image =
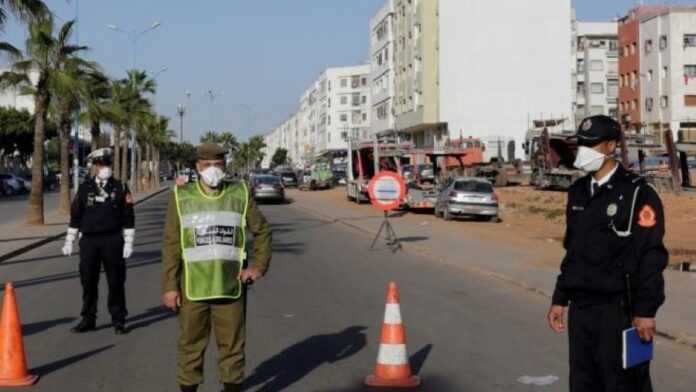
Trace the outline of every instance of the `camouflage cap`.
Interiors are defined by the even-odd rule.
[[[205,143],[198,146],[196,150],[196,156],[197,160],[225,160],[226,151],[222,147],[217,144],[211,143]]]

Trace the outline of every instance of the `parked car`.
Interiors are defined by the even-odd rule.
[[[252,194],[255,200],[260,201],[268,201],[281,202],[285,201],[285,197],[284,188],[282,180],[279,176],[269,175],[254,175],[251,181]]]
[[[491,183],[485,179],[469,177],[459,177],[454,179],[446,186],[440,192],[435,208],[435,215],[446,220],[451,220],[455,217],[469,216],[498,221],[499,211],[499,204],[498,197]]]
[[[3,181],[5,185],[5,195],[11,195],[24,193],[29,191],[25,185],[25,180],[22,178],[13,174],[0,174],[0,181]]]
[[[296,187],[300,184],[299,183],[297,176],[294,172],[286,171],[287,172],[282,172],[277,175],[281,178],[283,185],[287,188],[292,187]]]

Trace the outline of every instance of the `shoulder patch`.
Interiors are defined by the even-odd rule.
[[[654,210],[651,206],[646,204],[641,209],[639,215],[639,219],[638,224],[642,227],[647,228],[651,228],[655,226],[657,222],[656,219],[656,214]]]

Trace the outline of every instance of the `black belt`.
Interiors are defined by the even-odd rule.
[[[122,233],[122,229],[119,229],[110,231],[94,232],[82,232],[83,239],[85,237],[91,238],[96,237],[104,237],[117,235],[121,235]]]

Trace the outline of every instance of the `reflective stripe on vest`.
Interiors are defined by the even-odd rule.
[[[184,261],[184,285],[187,298],[192,301],[198,301],[214,299],[238,299],[242,292],[240,277],[242,266],[245,258],[246,224],[245,218],[248,206],[248,190],[244,184],[227,185],[216,197],[204,194],[197,181],[180,187],[175,187],[176,204],[179,217],[182,254]]]

